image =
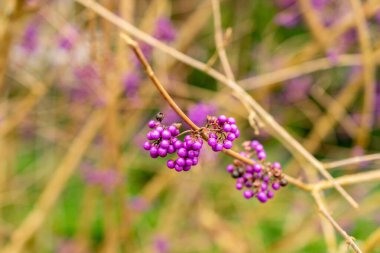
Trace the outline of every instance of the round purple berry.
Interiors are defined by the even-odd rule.
[[[195,150],[200,150],[202,147],[202,143],[197,141],[193,143],[192,148]]]
[[[266,153],[263,151],[262,151],[257,154],[257,158],[260,160],[262,160],[266,159]]]
[[[150,132],[150,140],[158,140],[160,137],[160,133],[156,130],[154,130]],[[149,140],[149,137],[148,138]]]
[[[176,163],[178,165],[182,167],[186,164],[185,159],[180,157],[181,158],[177,158]]]
[[[167,163],[167,167],[171,169],[173,169],[175,166],[175,162],[172,160],[168,160]]]
[[[222,124],[226,122],[227,121],[227,117],[224,115],[220,115],[217,120],[218,120],[218,122]]]
[[[232,141],[234,141],[236,139],[236,135],[233,133],[228,133],[227,138],[227,140]]]
[[[187,153],[187,150],[185,148],[181,148],[177,151],[177,155],[180,157],[186,157]]]
[[[150,128],[154,128],[156,126],[156,122],[154,120],[150,120],[152,121],[149,121],[148,126]]]
[[[266,196],[265,192],[260,192],[257,194],[257,198],[261,203],[265,203],[267,200],[267,194]]]
[[[214,147],[216,146],[217,142],[218,141],[214,138],[209,138],[208,141],[209,146]]]
[[[172,136],[170,131],[168,130],[163,130],[161,133],[162,138],[166,140],[170,139]]]
[[[267,193],[267,198],[270,199],[274,197],[274,192],[270,190],[268,190]]]
[[[223,144],[223,147],[226,149],[231,149],[233,145],[231,141],[227,140],[225,140]]]
[[[160,143],[160,147],[167,149],[170,145],[170,142],[167,140],[162,140]]]
[[[252,198],[254,194],[252,190],[246,190],[243,192],[243,196],[247,199],[248,199]]]
[[[280,184],[278,182],[274,182],[272,185],[272,189],[275,190],[279,190],[280,188]]]
[[[158,155],[161,157],[165,157],[167,154],[167,149],[161,148],[162,147],[158,148]]]
[[[225,125],[224,123],[223,130],[226,132],[230,132],[231,130],[231,125],[227,123]]]
[[[150,151],[151,146],[150,142],[146,141],[147,142],[144,142],[143,148],[148,151],[149,149]]]
[[[229,117],[227,121],[227,122],[231,124],[235,124],[236,122],[236,121],[233,117]]]
[[[231,164],[226,167],[227,172],[232,173],[234,170],[234,166]]]

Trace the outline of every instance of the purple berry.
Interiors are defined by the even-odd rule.
[[[167,154],[167,150],[163,148],[159,147],[161,148],[158,148],[158,155],[161,157],[165,157]]]
[[[148,126],[150,128],[154,128],[156,126],[156,122],[154,120],[150,120],[152,121],[149,121]]]
[[[276,182],[272,184],[272,189],[277,191],[278,190],[280,189],[280,184],[277,182]]]
[[[174,142],[174,147],[177,149],[179,149],[183,147],[183,143],[179,140],[178,140]]]
[[[209,138],[208,141],[209,146],[214,147],[216,146],[217,142],[218,141],[214,138]]]
[[[226,122],[227,121],[227,117],[224,115],[220,115],[218,118],[218,122],[222,124]]]
[[[235,124],[231,124],[231,128],[230,132],[233,133],[235,133],[238,129],[236,125]]]
[[[155,130],[159,132],[159,133],[163,132],[164,128],[161,126],[157,126]]]
[[[223,145],[221,143],[217,143],[214,148],[216,152],[222,151],[223,149]]]
[[[262,170],[262,166],[259,164],[257,163],[253,165],[253,170],[258,173],[259,172]]]
[[[281,164],[279,162],[275,162],[272,164],[272,168],[275,169],[281,169]]]
[[[230,132],[231,130],[231,125],[227,123],[225,125],[224,123],[223,130],[226,132]]]
[[[150,154],[152,158],[157,158],[159,156],[157,147],[153,146],[152,146],[150,150]]]
[[[227,122],[231,124],[235,124],[236,122],[236,121],[233,117],[229,117],[227,121]]]
[[[167,151],[169,154],[173,154],[176,150],[173,145],[169,145],[168,149],[167,147]]]
[[[151,138],[150,140],[158,140],[160,137],[160,133],[156,130],[154,130],[150,132],[150,138]],[[149,139],[149,137],[147,138]]]
[[[168,160],[167,163],[167,167],[171,169],[173,169],[175,166],[175,162],[172,160]]]
[[[200,150],[202,147],[202,143],[197,141],[193,143],[192,148],[195,150]]]
[[[252,198],[254,194],[252,190],[246,190],[243,192],[243,196],[247,199],[248,199]]]
[[[257,153],[261,152],[262,150],[263,152],[263,145],[262,144],[258,144],[258,146],[257,144],[255,148],[254,148]]]
[[[146,141],[147,142],[144,142],[143,148],[148,151],[149,149],[150,151],[151,146],[150,142]]]
[[[262,160],[266,159],[266,153],[263,151],[262,151],[257,154],[257,158],[260,160]]]
[[[226,168],[227,172],[232,173],[234,170],[234,166],[230,164],[230,166],[229,164]]]
[[[274,192],[270,190],[268,190],[267,193],[267,198],[271,199],[272,198],[274,197]]]
[[[261,185],[261,189],[262,191],[266,191],[268,187],[268,186],[264,181]]]
[[[176,136],[177,134],[177,130],[178,130],[175,126],[171,125],[172,126],[169,126],[167,130],[171,133],[172,136]]]
[[[234,141],[236,139],[236,135],[233,133],[229,133],[227,136],[227,140],[232,141]]]
[[[185,161],[185,164],[188,166],[192,166],[193,164],[193,160],[189,158],[188,157]]]
[[[167,140],[162,140],[160,143],[160,147],[167,149],[170,145],[170,142]]]
[[[187,153],[187,150],[185,148],[181,148],[177,151],[177,155],[180,157],[186,157]]]
[[[231,141],[227,140],[225,140],[223,144],[223,147],[226,149],[231,149],[233,145]]]
[[[178,172],[179,172],[183,170],[183,167],[180,166],[176,164],[175,166],[175,170]]]
[[[177,158],[176,163],[178,165],[182,167],[186,164],[185,159],[183,158]]]
[[[236,183],[236,188],[237,190],[241,190],[243,187],[244,186],[240,183]]]
[[[183,169],[183,171],[189,171],[191,168],[191,166],[184,166]]]
[[[187,153],[187,157],[192,158],[196,157],[195,154],[196,153],[192,150],[189,150]]]
[[[261,144],[258,142],[259,141],[253,140],[250,144],[251,148],[255,149],[257,145]]]
[[[162,138],[166,140],[170,139],[172,136],[169,130],[163,130],[161,133]]]
[[[267,197],[265,193],[264,192],[260,192],[257,194],[257,198],[261,203],[265,203],[267,201]]]
[[[193,158],[192,159],[192,165],[194,166],[198,164],[198,159],[199,158],[195,157]]]

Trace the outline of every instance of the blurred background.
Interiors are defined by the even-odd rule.
[[[177,173],[167,168],[165,159],[152,159],[142,147],[148,128],[146,124],[158,112],[164,112],[166,124],[182,122],[161,97],[147,77],[133,53],[119,36],[121,30],[110,21],[98,16],[94,9],[73,0],[1,0],[0,5],[0,253],[34,252],[78,253],[99,252],[182,252],[353,252],[343,238],[321,219],[311,195],[291,185],[277,193],[274,199],[264,204],[244,198],[225,168],[233,159],[205,147],[198,165],[189,172]],[[380,46],[380,1],[338,0],[220,0],[223,41],[232,70],[239,84],[311,153],[323,163],[380,152],[380,87],[376,77]],[[308,166],[300,165],[281,143],[262,127],[258,136],[250,124],[248,113],[241,101],[233,97],[231,90],[205,73],[190,67],[150,45],[139,40],[140,46],[163,84],[181,108],[199,125],[204,124],[206,116],[224,114],[236,118],[241,134],[233,148],[238,151],[245,140],[259,139],[265,147],[269,161],[279,161],[288,175],[307,181]],[[158,40],[223,72],[216,50],[214,35],[213,10],[210,0],[187,1],[183,0],[98,0],[98,4]],[[325,202],[334,218],[365,252],[380,252],[380,177],[351,185],[344,188],[360,203],[356,211],[334,190],[324,190]],[[349,165],[328,170],[335,177],[379,170],[379,159]],[[314,174],[314,181],[322,178]]]

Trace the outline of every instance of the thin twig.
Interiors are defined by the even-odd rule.
[[[359,38],[359,42],[362,53],[363,63],[363,75],[365,84],[365,88],[364,101],[360,124],[358,132],[357,142],[360,146],[364,148],[368,145],[369,141],[369,137],[371,129],[373,123],[374,105],[376,93],[375,90],[375,69],[374,60],[372,56],[372,52],[371,45],[369,29],[366,20],[364,11],[362,7],[361,1],[357,0],[350,0],[355,15],[355,22],[357,27]]]
[[[337,178],[335,178],[335,182],[339,184],[340,185],[349,185],[361,183],[365,182],[376,181],[380,179],[380,170],[375,170],[377,171],[371,171],[353,174],[351,175],[342,176]],[[312,186],[313,188],[320,189],[327,189],[332,187],[331,183],[327,181],[320,181]]]
[[[376,160],[380,160],[380,153],[376,153],[378,154],[375,154],[360,156],[350,158],[332,162],[324,163],[324,167],[327,169],[331,169],[344,166],[351,165],[364,162],[374,161]]]
[[[335,228],[346,240],[351,246],[355,252],[360,253],[362,252],[358,246],[357,246],[352,237],[348,235],[346,231],[341,228],[339,224],[335,221],[329,213],[322,200],[319,192],[318,191],[314,191],[313,190],[312,195],[314,198],[318,207],[319,211]]]

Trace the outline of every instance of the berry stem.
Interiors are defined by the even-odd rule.
[[[171,108],[195,131],[200,132],[202,138],[206,141],[208,140],[208,136],[202,131],[203,128],[198,127],[182,110],[171,97],[159,80],[156,76],[154,72],[141,50],[137,42],[135,41],[125,33],[121,33],[120,35],[122,39],[124,39],[128,46],[132,49],[136,56],[143,66],[145,71],[152,82],[158,90],[162,96],[168,103]],[[226,155],[230,156],[247,164],[254,165],[255,162],[247,158],[232,150],[223,149],[223,151]],[[291,176],[284,175],[286,180],[303,190],[308,191],[312,190],[310,186],[304,183],[299,180],[289,177]]]

